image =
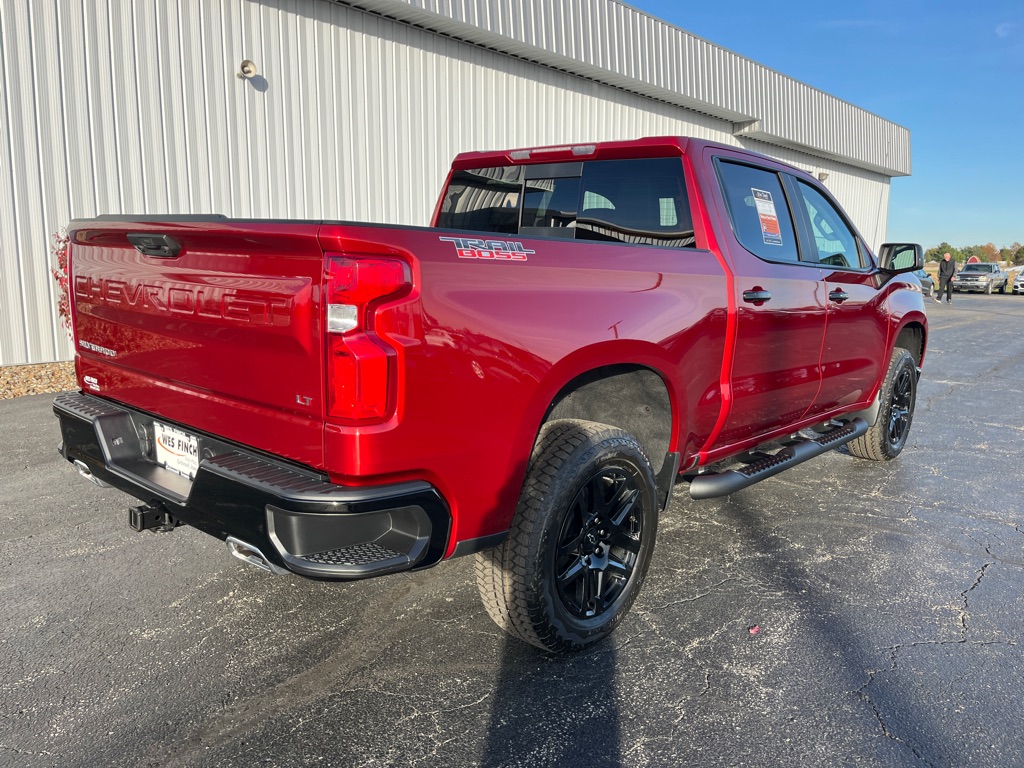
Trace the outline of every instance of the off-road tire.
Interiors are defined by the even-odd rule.
[[[848,449],[852,455],[869,460],[887,461],[897,457],[906,444],[914,414],[917,384],[917,371],[913,356],[905,349],[897,347],[893,351],[879,397],[881,405],[876,421],[865,434],[847,443]]]
[[[651,463],[636,439],[618,428],[587,421],[559,420],[546,425],[535,446],[508,537],[501,546],[476,554],[475,570],[479,594],[492,620],[512,635],[547,651],[559,653],[580,649],[604,638],[621,622],[643,585],[655,541],[658,511],[656,485]]]

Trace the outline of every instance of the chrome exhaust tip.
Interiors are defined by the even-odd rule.
[[[269,561],[259,548],[229,535],[226,540],[229,552],[235,557],[248,564],[276,575],[284,575],[289,571]]]
[[[80,475],[101,488],[108,488],[113,487],[101,480],[93,474],[88,466],[80,460],[75,459],[72,463],[77,469]]]

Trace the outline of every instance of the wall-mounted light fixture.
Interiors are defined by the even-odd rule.
[[[820,171],[816,174],[819,181],[823,182],[827,180],[829,176],[829,173],[824,171]]]
[[[236,77],[240,79],[250,79],[254,77],[259,73],[254,62],[250,60],[243,60],[237,73],[236,72]]]

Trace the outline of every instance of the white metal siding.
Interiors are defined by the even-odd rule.
[[[487,45],[734,122],[745,135],[770,143],[810,151],[890,175],[910,174],[910,141],[907,129],[761,65],[616,0],[463,0],[340,0],[377,12],[405,19],[454,36]]]
[[[107,213],[218,212],[237,217],[329,218],[425,225],[452,157],[459,151],[680,134],[751,146],[812,170],[823,171],[867,238],[876,244],[885,224],[888,176],[808,153],[762,143],[756,134],[735,137],[733,123],[346,6],[319,0],[153,0],[0,0],[0,310],[0,365],[68,359],[72,351],[56,320],[54,283],[49,274],[48,236],[74,218]],[[558,3],[491,4],[465,0],[448,5],[476,9],[505,31],[614,65],[636,77],[652,78],[658,63],[637,54],[673,36],[670,28],[649,24],[620,6],[611,16],[590,2],[581,21]],[[717,55],[708,43],[688,38],[685,54],[699,60]],[[261,77],[248,82],[234,77],[241,60],[255,61]],[[682,74],[668,67],[663,74],[668,83]],[[580,24],[590,24],[596,35],[580,35]],[[697,81],[706,90],[715,82],[710,76]],[[742,70],[751,64],[737,57],[733,65]],[[718,84],[723,99],[733,85]]]

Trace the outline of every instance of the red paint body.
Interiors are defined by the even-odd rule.
[[[749,152],[674,137],[600,145],[586,159],[679,157],[685,171],[697,248],[677,249],[346,223],[241,221],[75,222],[71,258],[78,374],[82,389],[164,418],[326,472],[334,482],[358,486],[424,479],[438,489],[450,506],[454,523],[447,553],[459,542],[505,531],[511,520],[534,440],[555,395],[582,373],[610,365],[632,364],[656,371],[667,384],[673,411],[671,450],[681,453],[683,469],[727,457],[768,439],[871,405],[898,332],[910,323],[926,328],[920,291],[912,279],[882,279],[875,269],[846,271],[815,265],[785,266],[763,261],[740,245],[731,227],[712,157],[730,157],[793,173],[818,187],[807,175]],[[376,345],[390,373],[385,417],[356,423],[328,416],[331,359],[326,328],[327,255],[351,259],[388,257],[406,263],[411,285],[366,309],[366,336],[357,343]],[[174,260],[144,256],[125,239],[126,232],[167,234],[183,246]],[[496,239],[522,244],[506,258],[466,258],[448,237]],[[512,164],[506,153],[473,153],[456,158],[454,169]],[[757,288],[769,290],[774,298],[762,307],[743,302],[742,293]],[[841,304],[830,303],[828,294],[840,286],[851,296]],[[567,150],[536,158],[549,163],[573,158]]]

